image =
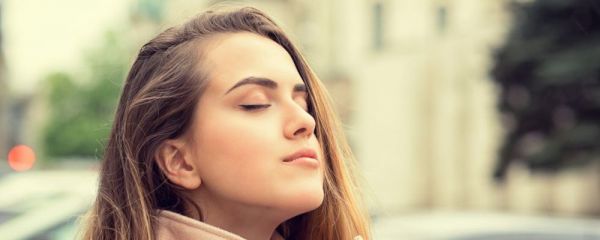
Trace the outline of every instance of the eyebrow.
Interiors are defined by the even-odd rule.
[[[228,90],[227,90],[225,94],[227,94],[233,90],[242,86],[250,84],[258,85],[264,87],[271,89],[277,89],[278,87],[278,83],[268,78],[260,77],[248,77],[241,80]],[[300,83],[293,86],[293,92],[307,92],[307,89],[305,84],[304,83]]]

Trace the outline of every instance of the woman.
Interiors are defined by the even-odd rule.
[[[248,7],[230,11],[210,11],[196,17],[180,26],[168,29],[142,47],[127,77],[103,160],[97,198],[86,220],[82,234],[83,239],[244,239],[258,240],[275,239],[353,239],[358,236],[369,238],[368,219],[360,202],[352,171],[353,159],[323,85],[311,70],[302,56],[281,29],[264,12]]]

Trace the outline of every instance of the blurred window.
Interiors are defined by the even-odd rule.
[[[375,2],[373,6],[373,48],[376,50],[380,50],[383,48],[384,42],[384,20],[383,3],[381,2]]]
[[[443,34],[444,34],[447,28],[448,14],[446,5],[442,5],[437,8],[437,25],[438,33]]]

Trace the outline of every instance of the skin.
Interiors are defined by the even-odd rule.
[[[186,189],[185,193],[200,206],[205,222],[252,240],[278,239],[275,228],[292,217],[316,209],[323,202],[323,174],[324,164],[320,146],[314,133],[315,120],[307,111],[307,92],[293,90],[296,85],[304,84],[289,54],[279,45],[270,39],[251,33],[219,33],[203,41],[199,48],[202,58],[199,68],[209,72],[207,88],[199,100],[191,128],[181,138],[165,141],[161,147],[158,158],[159,165],[171,182]],[[284,158],[303,148],[315,149],[319,163],[318,167],[283,162]],[[267,78],[276,82],[277,88],[255,84],[246,84],[230,90],[236,83],[248,77]],[[239,105],[266,105],[253,109],[247,109]]]

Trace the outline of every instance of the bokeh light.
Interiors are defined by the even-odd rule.
[[[17,145],[10,150],[8,154],[8,163],[11,168],[16,171],[24,171],[28,170],[32,168],[36,160],[35,152],[31,147],[24,145]]]

